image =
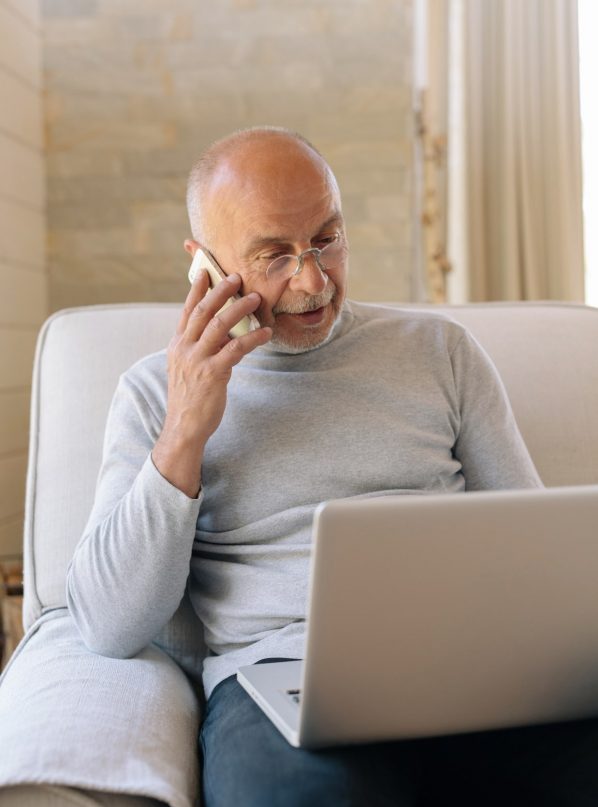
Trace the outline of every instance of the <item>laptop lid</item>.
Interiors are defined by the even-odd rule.
[[[305,745],[371,741],[469,731],[598,715],[598,486],[535,490],[352,499],[321,504],[315,516],[307,646],[303,672],[299,743]]]

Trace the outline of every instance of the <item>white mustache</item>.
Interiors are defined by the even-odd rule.
[[[273,307],[272,312],[275,315],[283,313],[294,314],[300,314],[310,311],[314,311],[329,304],[334,299],[336,290],[332,283],[328,285],[322,293],[299,299],[300,300],[279,303]]]

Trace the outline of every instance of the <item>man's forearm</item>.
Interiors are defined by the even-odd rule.
[[[96,653],[115,657],[131,657],[151,642],[176,611],[185,591],[200,501],[187,496],[162,477],[149,455],[131,488],[101,521],[90,528],[76,549],[67,576],[67,602],[74,619],[87,646]]]
[[[176,432],[172,433],[165,429],[156,443],[152,451],[152,458],[155,466],[162,476],[191,499],[196,499],[201,488],[201,469],[204,446],[196,440],[179,436]]]

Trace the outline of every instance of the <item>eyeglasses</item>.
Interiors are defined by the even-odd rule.
[[[306,256],[312,255],[318,267],[323,274],[338,268],[342,261],[345,251],[343,242],[340,233],[336,232],[332,236],[326,236],[332,240],[321,249],[315,247],[308,249],[297,255],[282,255],[273,260],[266,269],[266,276],[267,280],[276,282],[287,281],[302,271]]]

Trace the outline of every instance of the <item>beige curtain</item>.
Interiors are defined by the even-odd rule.
[[[583,301],[583,250],[577,10],[576,0],[464,0],[464,40],[467,222],[470,299],[474,300],[557,299]]]

